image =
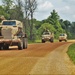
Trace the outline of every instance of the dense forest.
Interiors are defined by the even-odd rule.
[[[25,31],[27,34],[29,39],[31,40],[40,39],[41,37],[42,32],[46,29],[48,29],[52,32],[53,32],[56,39],[57,39],[60,33],[67,33],[68,37],[68,39],[75,39],[75,22],[69,22],[71,21],[61,19],[59,13],[58,15],[58,11],[57,13],[55,9],[54,8],[52,12],[50,12],[50,15],[45,19],[41,21],[37,21],[39,20],[32,18],[34,17],[34,13],[37,7],[38,7],[37,2],[36,0],[14,0],[16,1],[12,0],[2,0],[3,5],[0,6],[0,16],[2,16],[2,15],[7,19],[14,19],[19,20],[23,22]],[[1,23],[1,19],[0,21]]]

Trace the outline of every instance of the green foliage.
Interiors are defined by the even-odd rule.
[[[36,29],[40,29],[39,28],[41,25],[41,21],[37,21],[36,19],[33,19],[33,23],[34,23]]]
[[[60,19],[59,21],[61,25],[61,26],[65,31],[66,27],[64,23],[63,19]]]
[[[2,8],[3,6],[3,10],[2,13],[4,11],[3,15],[4,15],[6,19],[16,19],[22,21],[24,17],[23,18],[22,6],[21,7],[21,2],[18,2],[17,6],[16,3],[14,6],[14,0],[2,0],[3,4]],[[17,0],[19,1],[21,0]]]
[[[73,45],[70,45],[67,52],[70,58],[74,63],[75,65],[75,44],[71,44]]]
[[[0,16],[2,16],[2,15],[6,18],[8,18],[10,15],[7,13],[6,12],[4,7],[2,6],[0,6]],[[1,22],[1,21],[0,20],[0,22]]]
[[[39,34],[41,35],[43,32],[44,31],[47,29],[52,32],[55,32],[55,28],[50,24],[49,23],[45,23],[43,24],[42,24],[38,31]]]
[[[8,19],[10,18],[10,10],[13,4],[13,0],[2,0],[4,9],[4,12],[7,13],[3,15]]]
[[[11,5],[12,7],[13,0],[2,0],[2,1],[4,5],[4,6],[8,6],[9,9]]]
[[[55,20],[52,19],[50,15],[46,21],[51,24],[54,25],[55,25]]]
[[[10,10],[10,15],[11,19],[16,19],[22,21],[23,21],[23,11],[22,13],[21,8],[20,10],[18,6],[15,6],[17,7],[13,7],[15,8]]]
[[[51,13],[51,18],[55,21],[59,20],[59,15],[58,14],[54,9]]]

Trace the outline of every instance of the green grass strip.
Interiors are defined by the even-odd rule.
[[[75,43],[71,45],[70,45],[67,52],[70,58],[73,62],[75,65]]]

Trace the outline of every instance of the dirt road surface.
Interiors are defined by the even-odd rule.
[[[43,75],[59,75],[57,74],[62,75],[62,74],[66,75],[70,75],[68,74],[73,75],[73,74],[75,75],[75,66],[70,59],[67,54],[68,53],[66,53],[69,46],[70,45],[72,44],[71,40],[70,42],[65,42],[67,43],[63,42],[59,43],[60,42],[54,43],[47,43],[41,44],[43,43],[35,44],[28,45],[28,49],[24,50],[17,50],[17,48],[10,48],[10,50],[1,50],[0,53],[0,75],[30,75],[28,74],[33,75],[38,75],[36,74]]]

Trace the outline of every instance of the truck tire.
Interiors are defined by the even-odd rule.
[[[46,43],[45,42],[42,38],[42,43]]]
[[[3,46],[3,50],[9,50],[9,46],[10,45],[6,44]]]
[[[2,50],[2,45],[0,43],[0,50]]]
[[[23,38],[23,49],[27,49],[27,45],[28,41],[27,43],[27,38]]]
[[[64,41],[67,42],[67,40]]]
[[[0,45],[0,49],[1,51],[1,47]]]
[[[23,48],[23,42],[21,41],[22,42],[18,42],[18,50],[22,50]]]
[[[18,42],[18,48],[19,50],[26,49],[27,49],[27,45],[28,41],[27,43],[27,38],[21,38],[19,39],[22,41]]]
[[[62,40],[59,40],[59,42],[62,42]]]
[[[52,39],[51,37],[50,42],[53,43],[54,41],[53,37]]]

